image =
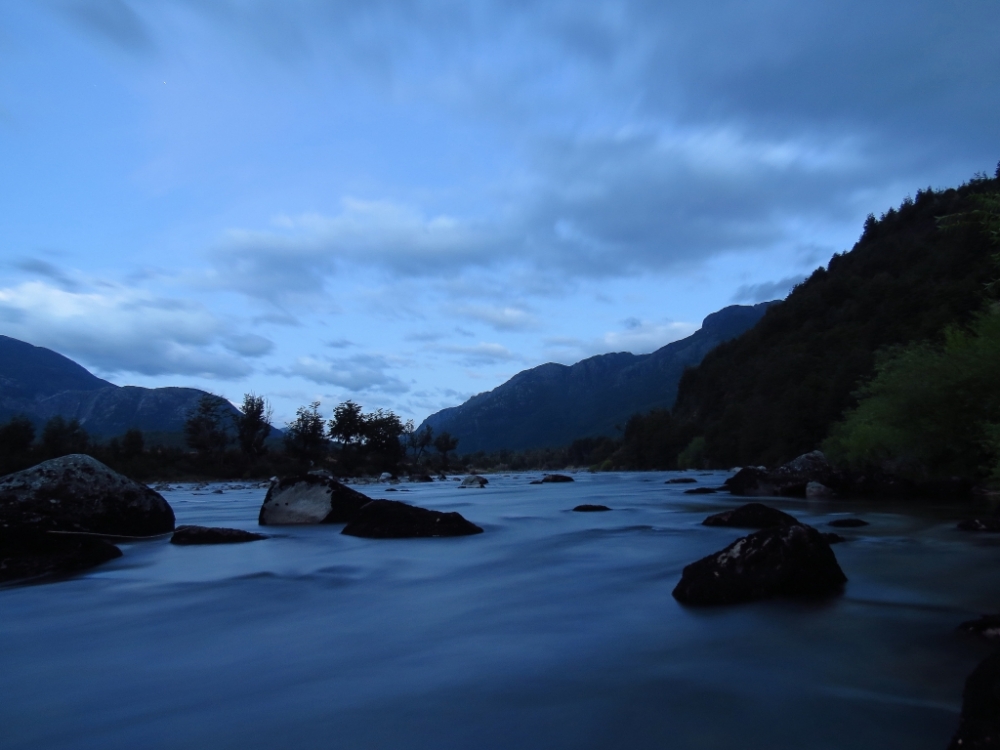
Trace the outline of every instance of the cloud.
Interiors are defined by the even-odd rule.
[[[455,309],[457,315],[485,323],[498,331],[522,331],[537,328],[539,324],[537,318],[529,312],[519,307],[511,306],[494,307],[490,306],[468,306]]]
[[[247,342],[248,338],[231,334],[224,323],[203,306],[192,302],[154,296],[145,292],[103,283],[98,291],[70,291],[37,281],[0,289],[0,318],[5,333],[35,345],[45,346],[108,374],[129,372],[147,375],[181,374],[225,379],[242,377],[252,370],[243,359],[226,351],[236,342]]]
[[[147,55],[155,51],[155,44],[145,24],[129,3],[119,0],[75,0],[62,5],[63,12],[77,27],[100,42],[108,43],[121,50],[134,55]]]
[[[383,356],[370,354],[360,354],[343,358],[329,358],[299,357],[291,366],[280,371],[283,374],[301,377],[321,385],[334,385],[353,392],[373,391],[400,394],[409,390],[409,386],[386,372],[394,367],[393,363]]]
[[[435,350],[449,354],[455,355],[461,364],[471,367],[497,364],[501,362],[523,361],[523,358],[515,354],[499,343],[480,342],[474,345],[442,345],[434,347]]]
[[[731,300],[736,303],[745,302],[755,303],[785,298],[794,286],[805,280],[806,276],[800,274],[783,278],[779,280],[754,284],[745,284],[738,287]]]
[[[244,334],[240,335],[231,335],[223,339],[223,345],[232,352],[249,357],[260,357],[272,352],[274,348],[274,342],[267,338],[256,334]]]
[[[69,291],[78,291],[80,284],[62,269],[44,260],[37,258],[25,258],[13,263],[14,267],[26,273],[46,278],[58,284],[60,288]]]

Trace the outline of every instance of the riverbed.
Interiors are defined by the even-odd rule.
[[[964,678],[993,647],[954,630],[961,621],[1000,610],[1000,535],[976,535],[954,529],[968,509],[944,504],[786,500],[767,501],[825,532],[833,519],[852,515],[871,522],[860,529],[835,529],[849,540],[832,548],[849,580],[843,595],[817,605],[777,601],[717,608],[685,608],[670,596],[684,566],[748,532],[700,525],[705,516],[746,502],[728,495],[684,495],[693,485],[665,485],[675,473],[575,474],[575,483],[529,485],[531,473],[491,477],[485,489],[460,489],[455,481],[357,487],[366,494],[459,513],[485,529],[481,535],[449,539],[371,540],[342,536],[339,526],[265,528],[271,539],[240,545],[176,547],[165,538],[123,545],[123,557],[65,581],[0,589],[0,749],[214,748],[486,749],[888,748],[943,749],[957,726]],[[218,486],[163,491],[181,523],[254,529],[265,490]],[[719,486],[726,474],[688,474],[703,486]],[[610,513],[575,513],[570,509],[584,503],[608,505]]]

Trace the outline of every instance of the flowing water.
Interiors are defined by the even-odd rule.
[[[746,531],[700,526],[704,516],[743,502],[727,495],[685,496],[686,485],[664,485],[670,474],[580,474],[572,484],[528,485],[529,475],[492,477],[486,489],[459,489],[456,482],[361,487],[367,494],[460,513],[486,530],[482,535],[452,539],[368,540],[339,535],[340,526],[270,528],[272,539],[240,545],[177,547],[162,539],[123,545],[124,557],[66,581],[0,589],[0,749],[296,748],[392,749],[591,748],[943,748],[956,727],[964,678],[991,649],[981,640],[954,632],[960,621],[1000,609],[1000,538],[956,531],[962,508],[779,500],[770,503],[823,530],[837,515],[862,515],[871,526],[837,530],[850,540],[833,548],[849,580],[844,595],[821,605],[776,601],[709,609],[683,608],[670,596],[684,565],[721,548]],[[196,492],[190,487],[164,492],[180,522],[254,529],[264,489]],[[605,503],[612,513],[573,513],[580,503]],[[718,474],[697,479],[712,487],[725,477]]]

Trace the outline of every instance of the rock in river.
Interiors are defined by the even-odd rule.
[[[177,527],[170,540],[172,544],[181,545],[225,544],[240,543],[266,539],[267,535],[236,529],[217,527],[208,527],[193,525],[182,525]]]
[[[471,487],[482,488],[488,483],[488,479],[479,475],[469,475],[463,479],[459,487],[462,488],[467,488]]]
[[[570,476],[559,474],[546,474],[539,480],[534,480],[530,482],[530,484],[561,483],[574,482],[575,480]]]
[[[371,498],[342,484],[328,475],[318,474],[307,474],[288,477],[272,483],[261,508],[258,521],[260,525],[287,525],[345,523],[351,521],[365,504],[371,502]]]
[[[731,510],[722,512],[709,516],[703,521],[702,525],[760,529],[764,528],[797,524],[797,519],[781,511],[759,503],[749,503]]]
[[[739,539],[721,551],[708,556],[685,567],[680,581],[672,594],[681,603],[697,605],[731,604],[780,596],[802,598],[817,598],[839,593],[847,579],[836,560],[834,553],[818,531],[806,525],[794,524],[764,529]]]
[[[342,534],[370,538],[400,538],[462,536],[482,533],[482,529],[467,520],[457,512],[446,513],[422,508],[391,500],[374,500],[365,505],[356,516],[343,530]]]
[[[572,510],[576,512],[602,512],[612,510],[608,506],[597,504],[583,504],[575,507]]]
[[[38,531],[70,531],[122,536],[151,536],[173,531],[175,521],[173,510],[163,497],[153,490],[118,473],[91,457],[83,454],[73,454],[50,460],[0,479],[0,529],[14,530],[25,528]]]
[[[0,531],[0,583],[46,575],[65,574],[89,568],[121,556],[121,552],[115,545],[96,537],[21,529],[16,531]]]
[[[969,676],[965,683],[959,728],[948,747],[948,750],[981,750],[1000,748],[1000,651],[984,659]]]

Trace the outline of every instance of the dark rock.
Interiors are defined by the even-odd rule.
[[[469,475],[463,479],[460,485],[460,488],[467,488],[472,487],[479,488],[483,488],[488,482],[487,478],[477,475]]]
[[[216,527],[206,527],[194,525],[182,525],[177,527],[170,540],[172,544],[179,545],[224,544],[249,542],[269,538],[265,535],[236,529]]]
[[[845,542],[848,540],[844,537],[834,532],[823,532],[821,535],[825,541],[829,544],[835,544]]]
[[[700,605],[729,604],[773,597],[818,598],[832,595],[841,591],[846,579],[829,545],[817,530],[801,523],[764,529],[737,540],[724,549],[685,567],[681,579],[672,595],[682,603]]]
[[[810,481],[806,483],[805,493],[805,497],[811,499],[819,499],[833,497],[836,493],[830,488],[820,482]]]
[[[259,525],[285,525],[345,523],[351,521],[365,504],[371,502],[371,498],[344,485],[329,475],[305,474],[285,478],[271,485],[260,510]]]
[[[1000,746],[1000,651],[984,659],[967,678],[963,692],[963,702],[959,727],[947,750],[994,750]]]
[[[412,482],[433,482],[433,478],[426,474],[413,474],[408,478]]]
[[[540,479],[538,480],[533,480],[529,482],[529,484],[534,485],[540,485],[543,483]]]
[[[571,477],[566,475],[556,474],[545,474],[540,481],[542,483],[563,483],[576,481]]]
[[[958,629],[964,632],[981,635],[987,638],[1000,638],[1000,614],[984,615],[977,619],[964,622],[959,625]]]
[[[713,488],[701,486],[693,489],[685,490],[683,494],[694,495],[714,494],[718,491]]]
[[[610,511],[611,509],[607,506],[596,504],[582,504],[573,508],[573,511],[580,512],[595,512]]]
[[[31,468],[0,478],[0,530],[25,528],[40,531],[74,531],[120,536],[150,536],[173,531],[175,519],[170,505],[155,491],[118,473],[88,455],[73,454],[43,462]]]
[[[65,574],[93,567],[123,555],[115,545],[96,537],[72,534],[52,533],[27,529],[0,531],[0,583],[42,576]]]
[[[869,523],[861,519],[855,518],[845,518],[841,519],[836,519],[829,522],[830,526],[841,528],[850,528],[867,526]]]
[[[390,500],[374,500],[364,506],[356,516],[343,530],[342,534],[370,538],[401,538],[461,536],[482,533],[482,529],[467,520],[457,512],[442,512],[411,506],[401,502]]]
[[[970,519],[959,522],[957,526],[958,530],[971,531],[994,532],[1000,532],[1000,518],[985,518],[983,519]]]
[[[698,481],[694,478],[690,477],[675,477],[677,478],[672,478],[665,481],[665,484],[682,484],[695,483]]]
[[[702,525],[760,529],[764,528],[789,525],[798,523],[797,519],[781,511],[759,503],[749,503],[735,509],[718,513],[707,517]]]
[[[839,475],[827,461],[824,454],[818,450],[798,457],[773,471],[758,467],[746,467],[724,482],[732,494],[743,496],[770,496],[807,497],[811,483],[813,495],[817,497],[833,493],[834,489],[843,483]]]

